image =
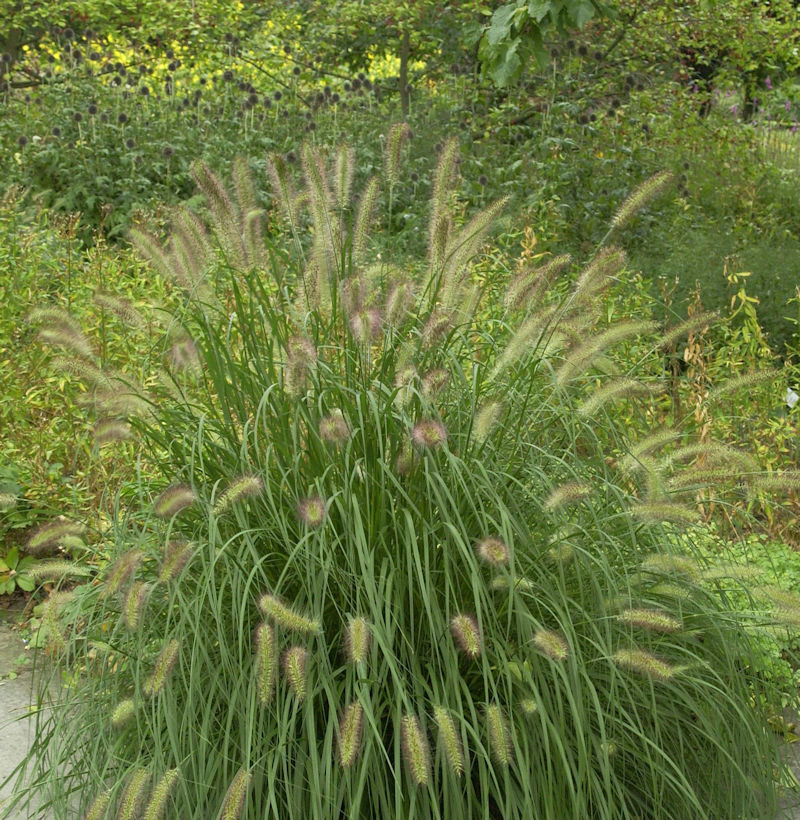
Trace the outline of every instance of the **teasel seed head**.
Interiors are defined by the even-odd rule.
[[[298,515],[302,523],[309,528],[316,528],[321,526],[325,521],[327,517],[327,505],[324,499],[318,495],[312,495],[300,501],[297,508]]]
[[[125,585],[136,571],[143,559],[144,555],[143,550],[133,549],[124,553],[113,562],[105,572],[105,593],[108,595],[116,593],[121,587]]]
[[[553,510],[565,506],[578,503],[591,495],[591,487],[587,484],[576,482],[570,482],[555,488],[547,497],[542,506],[547,510]]]
[[[129,629],[134,630],[138,628],[143,610],[148,598],[150,591],[150,586],[142,582],[137,581],[133,583],[129,589],[124,602],[123,611],[123,618]]]
[[[645,205],[661,193],[669,184],[672,180],[672,174],[665,170],[654,175],[636,187],[623,203],[615,214],[611,222],[612,229],[619,229],[629,222],[632,217]]]
[[[123,441],[131,438],[132,434],[130,426],[125,422],[120,419],[112,419],[102,419],[97,422],[94,427],[94,439],[98,446],[100,446],[117,441]]]
[[[231,782],[224,798],[219,817],[219,820],[240,820],[243,812],[251,780],[251,773],[244,768],[240,768]]]
[[[418,718],[414,715],[406,714],[401,718],[401,744],[405,760],[414,783],[418,786],[428,786],[430,779],[430,759],[427,739],[420,726]]]
[[[158,497],[154,503],[154,511],[157,516],[161,518],[171,518],[193,505],[197,499],[192,488],[184,484],[174,484],[162,492]]]
[[[263,492],[264,486],[262,479],[256,475],[249,474],[241,476],[231,481],[227,488],[220,495],[216,500],[214,507],[214,514],[220,515],[235,505],[248,498],[256,497]]]
[[[111,723],[113,727],[117,729],[121,728],[131,720],[136,713],[137,705],[133,699],[127,699],[120,702],[113,711],[111,717]]]
[[[435,399],[448,385],[450,378],[450,374],[446,369],[440,368],[429,371],[422,379],[421,391],[424,398],[429,399]]]
[[[621,612],[615,619],[621,624],[655,632],[666,633],[674,633],[682,630],[682,624],[678,619],[660,610],[649,608],[630,608]]]
[[[322,440],[334,444],[341,444],[348,440],[350,436],[350,431],[342,412],[338,409],[322,418],[319,424],[319,433]]]
[[[289,631],[315,635],[320,629],[320,623],[316,620],[309,619],[300,615],[285,605],[275,596],[271,594],[265,594],[259,600],[259,607],[264,615],[279,626]]]
[[[172,792],[177,782],[179,775],[178,769],[171,769],[164,773],[155,786],[143,816],[143,820],[163,820],[166,814],[167,805]]]
[[[476,619],[471,615],[461,613],[453,616],[450,622],[451,632],[456,643],[461,651],[471,658],[476,658],[481,654],[482,648],[482,638],[478,624]]]
[[[180,645],[177,639],[171,639],[162,650],[156,659],[152,673],[145,682],[143,686],[143,693],[148,697],[152,697],[157,695],[162,691],[173,668],[178,658],[180,649]]]
[[[493,401],[488,401],[481,406],[476,413],[473,424],[473,435],[476,441],[480,444],[486,441],[499,420],[504,408],[501,402]]]
[[[33,554],[40,554],[46,550],[58,547],[64,538],[72,536],[81,536],[85,531],[85,527],[78,523],[65,520],[56,520],[39,526],[29,537],[25,548],[26,552]]]
[[[351,767],[355,761],[360,750],[363,716],[363,708],[359,702],[354,701],[345,708],[339,720],[339,761],[342,768],[347,769]]]
[[[110,789],[96,796],[90,806],[83,820],[105,820],[108,815],[108,810],[111,800],[112,791]]]
[[[444,426],[439,422],[432,419],[423,419],[414,426],[411,433],[412,441],[419,447],[425,449],[435,449],[443,445],[447,439],[447,432]]]
[[[192,543],[177,539],[169,542],[165,551],[158,573],[158,580],[162,583],[168,583],[175,579],[182,571],[194,553],[196,547]]]
[[[149,782],[149,775],[146,769],[142,768],[137,768],[130,775],[126,786],[122,794],[117,816],[119,820],[133,820],[138,817],[143,804],[146,792]]]
[[[434,719],[437,725],[439,739],[444,751],[445,757],[451,770],[455,775],[460,776],[465,772],[465,762],[462,742],[453,719],[447,710],[442,707],[435,707],[434,712]]]
[[[274,693],[276,664],[276,651],[274,631],[269,623],[263,623],[256,629],[256,660],[257,692],[259,700],[262,706],[267,706],[271,701]]]
[[[497,567],[508,565],[509,560],[509,550],[507,545],[500,539],[496,537],[487,537],[478,542],[476,546],[476,551],[478,555],[483,561],[492,566]]]
[[[368,658],[371,641],[371,631],[369,622],[362,616],[350,617],[345,636],[345,645],[348,658],[353,664],[358,665],[365,663]]]
[[[510,731],[502,711],[496,704],[492,704],[487,707],[486,714],[489,738],[489,751],[496,764],[504,767],[508,766],[512,760],[513,752]]]
[[[666,682],[684,669],[669,664],[649,652],[637,649],[631,648],[618,650],[612,657],[613,661],[622,668],[634,672],[658,682]]]
[[[290,688],[298,702],[304,701],[307,693],[307,678],[308,652],[303,646],[292,646],[283,653],[282,662],[284,673]]]
[[[569,656],[569,649],[567,643],[562,636],[552,630],[541,628],[536,631],[533,638],[533,644],[539,651],[555,661],[563,661]]]

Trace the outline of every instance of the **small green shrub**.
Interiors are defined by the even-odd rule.
[[[774,773],[782,767],[760,705],[778,699],[749,633],[763,616],[734,613],[722,586],[704,581],[708,565],[670,551],[670,532],[696,519],[682,489],[667,485],[693,448],[685,443],[651,470],[659,445],[647,440],[631,452],[648,477],[613,466],[605,442],[626,445],[612,408],[639,393],[646,406],[652,385],[595,380],[610,371],[609,349],[654,332],[651,321],[606,322],[600,297],[625,264],[620,251],[603,251],[560,299],[552,286],[568,259],[525,268],[503,286],[505,302],[479,314],[482,293],[493,288],[470,264],[504,203],[496,202],[458,228],[448,206],[455,193],[457,144],[449,140],[434,177],[428,259],[402,270],[369,255],[376,179],[352,205],[353,152],[341,148],[331,160],[306,145],[302,194],[279,156],[268,168],[291,241],[264,241],[249,176],[237,166],[234,197],[205,166],[195,168],[213,220],[219,253],[188,210],[178,216],[168,245],[141,231],[136,242],[185,297],[162,338],[144,346],[140,373],[170,361],[171,376],[148,380],[93,370],[89,392],[106,425],[130,423],[159,466],[158,480],[141,479],[134,498],[119,499],[107,538],[114,561],[91,583],[50,597],[46,613],[52,653],[73,670],[54,710],[41,714],[15,803],[35,795],[61,818],[73,811],[99,818],[161,812],[180,818],[351,818],[708,817],[770,816],[775,806]],[[386,176],[402,155],[403,129],[394,128],[387,141]]]

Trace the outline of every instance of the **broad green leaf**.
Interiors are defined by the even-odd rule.
[[[5,561],[9,569],[14,570],[16,569],[19,562],[19,557],[18,548],[14,547],[8,551]]]
[[[35,587],[35,582],[30,578],[26,576],[16,576],[16,581],[17,585],[21,589],[27,592],[33,591]]]
[[[555,4],[549,0],[529,0],[527,10],[528,15],[539,24],[542,20],[552,12],[559,10],[555,7],[561,4]]]

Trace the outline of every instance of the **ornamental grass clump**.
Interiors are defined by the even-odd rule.
[[[514,284],[509,298],[486,300],[487,268],[475,263],[504,204],[498,201],[460,225],[451,208],[456,195],[458,145],[448,140],[434,178],[428,256],[399,270],[370,252],[381,191],[375,178],[351,196],[353,154],[303,148],[301,171],[273,156],[266,167],[273,186],[272,227],[285,224],[288,240],[267,233],[243,165],[237,166],[234,195],[203,165],[194,173],[209,206],[211,230],[183,209],[167,244],[140,230],[134,242],[173,286],[175,320],[198,353],[196,374],[162,370],[173,336],[149,341],[141,365],[149,395],[147,414],[115,413],[162,469],[159,482],[119,496],[106,539],[113,561],[49,614],[60,640],[50,651],[72,669],[55,708],[41,712],[13,805],[46,800],[57,816],[112,817],[142,810],[186,820],[272,818],[284,820],[533,818],[721,818],[773,816],[780,757],[760,709],[775,699],[750,631],[759,621],[732,611],[721,582],[701,577],[708,564],[672,552],[676,528],[690,544],[695,507],[669,480],[703,456],[729,469],[745,463],[729,453],[690,450],[682,435],[655,433],[637,447],[612,414],[617,401],[648,403],[655,389],[630,366],[614,388],[611,350],[660,350],[648,320],[609,325],[603,299],[624,265],[624,254],[609,248],[568,286],[566,257]],[[386,171],[390,185],[404,173],[399,131],[388,145]],[[72,531],[64,525],[36,537],[43,546]],[[68,319],[46,318],[77,338]]]

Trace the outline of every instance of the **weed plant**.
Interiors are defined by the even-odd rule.
[[[139,482],[136,503],[118,502],[108,538],[114,561],[89,584],[51,595],[47,608],[51,652],[69,676],[52,710],[38,712],[34,745],[21,773],[16,806],[35,797],[58,817],[307,818],[701,818],[772,817],[779,758],[761,706],[778,698],[750,632],[761,620],[731,608],[725,584],[704,581],[707,563],[671,553],[669,531],[689,526],[696,515],[684,492],[666,481],[693,451],[684,442],[669,456],[670,436],[651,437],[633,449],[627,466],[608,459],[608,440],[626,444],[613,415],[618,402],[647,401],[656,386],[608,376],[608,350],[657,331],[646,321],[605,322],[599,298],[625,264],[621,251],[603,249],[565,292],[552,286],[570,259],[525,267],[506,283],[482,281],[471,264],[505,203],[497,200],[460,228],[453,219],[458,147],[453,139],[444,145],[434,178],[427,259],[402,270],[370,253],[377,178],[352,201],[353,152],[343,147],[330,158],[306,145],[301,188],[277,154],[267,166],[287,241],[265,239],[249,176],[239,164],[232,196],[208,167],[194,167],[212,218],[214,242],[187,209],[178,215],[166,246],[140,230],[135,243],[184,296],[160,348],[143,349],[143,360],[168,361],[171,375],[141,386],[109,372],[93,376],[90,393],[106,426],[129,424],[160,468],[157,480]],[[390,185],[404,152],[405,126],[395,126],[388,137],[384,174]],[[480,314],[482,296],[502,286],[504,301]],[[618,211],[617,227],[643,201],[644,188]],[[54,563],[39,576],[58,578],[70,569]],[[62,333],[60,344],[83,349],[76,334]],[[785,618],[800,609],[786,597]]]

